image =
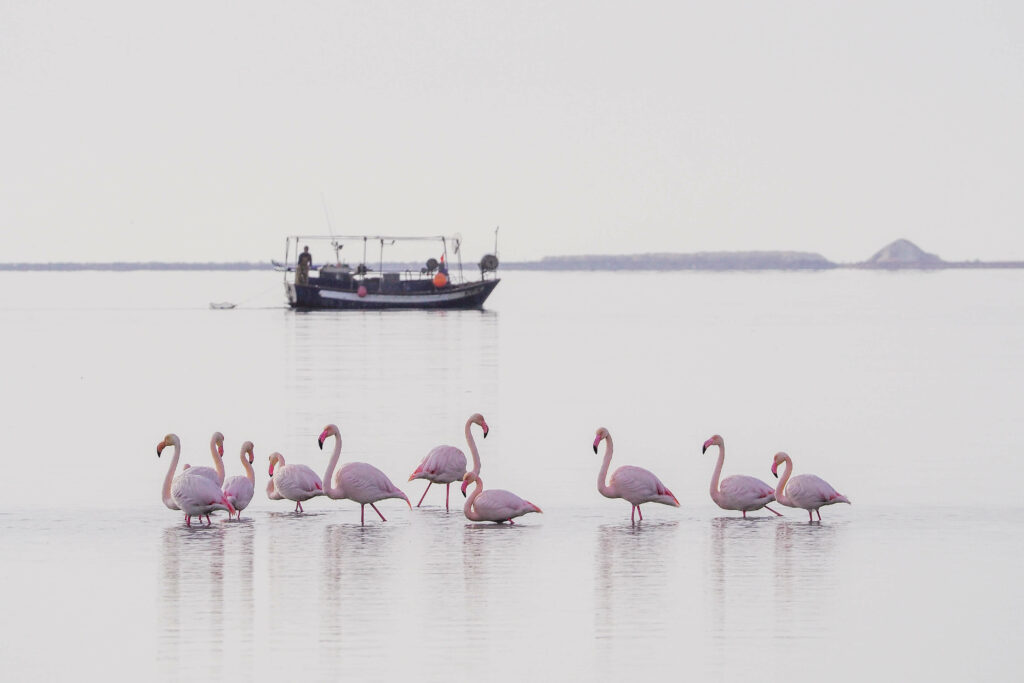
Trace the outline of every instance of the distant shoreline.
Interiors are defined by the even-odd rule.
[[[537,261],[503,262],[498,270],[554,272],[598,271],[603,272],[628,271],[668,272],[677,271],[815,271],[845,269],[870,270],[920,270],[924,271],[978,269],[1024,269],[1024,261],[975,261],[927,263],[835,263],[826,261],[796,262],[764,260],[741,258],[697,262],[691,261],[667,262],[663,259],[642,259],[634,257],[596,257],[592,259],[572,257],[571,263],[559,258]],[[97,263],[56,262],[52,263],[0,263],[0,271],[39,272],[78,272],[89,271],[112,272],[158,271],[275,271],[272,263],[245,262],[203,263],[177,262],[111,262]],[[386,268],[417,269],[420,264],[385,264]],[[464,264],[464,270],[474,269],[476,264]]]

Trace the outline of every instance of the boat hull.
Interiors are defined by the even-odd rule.
[[[293,309],[315,310],[322,309],[345,310],[458,309],[480,309],[500,280],[496,278],[487,280],[443,287],[429,292],[366,292],[361,296],[350,288],[340,289],[311,284],[306,285],[287,283],[286,288],[289,304]]]

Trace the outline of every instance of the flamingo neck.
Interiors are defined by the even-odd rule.
[[[791,475],[792,465],[791,459],[787,457],[784,459],[785,467],[783,474],[779,479],[775,492],[776,501],[783,505],[794,507],[789,503],[791,502],[784,493],[785,488]]]
[[[246,456],[246,451],[242,451],[240,456],[243,468],[244,468],[246,477],[255,487],[255,476],[254,471]]]
[[[718,498],[720,491],[720,477],[724,463],[724,444],[719,446],[719,454],[715,468],[713,472],[710,487],[710,495],[714,502],[718,502]]]
[[[163,484],[162,493],[162,498],[165,506],[172,510],[179,510],[180,508],[173,499],[171,495],[171,487],[179,459],[180,453],[180,443],[173,443],[174,450],[170,465]]]
[[[471,454],[473,462],[473,467],[471,471],[475,474],[479,475],[481,467],[478,450],[474,439],[471,432],[472,420],[467,420],[465,427],[465,435]]]
[[[270,478],[266,487],[266,493],[268,498],[272,500],[280,500],[284,498],[277,492],[273,478]]]
[[[614,498],[618,497],[613,488],[607,484],[607,476],[613,453],[613,444],[611,436],[605,437],[606,447],[604,458],[598,476],[598,489],[601,494],[608,498]]]
[[[225,470],[223,460],[218,451],[216,439],[211,439],[210,446],[212,458],[214,463],[214,467],[220,482],[223,483],[225,476]]]
[[[475,501],[478,496],[482,491],[482,481],[476,478],[474,490],[470,494],[467,499],[464,506],[464,513],[467,518],[473,521],[480,521],[480,517],[478,516],[473,508]]]
[[[323,477],[323,482],[324,492],[329,498],[336,499],[344,498],[341,481],[339,477],[337,487],[333,487],[332,482],[332,476],[340,456],[342,445],[340,434],[333,434],[335,437],[335,443],[334,450],[328,464]]]

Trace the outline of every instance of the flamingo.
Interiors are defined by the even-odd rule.
[[[490,521],[501,523],[508,521],[510,525],[514,525],[513,518],[534,512],[541,513],[542,511],[539,507],[506,490],[494,489],[483,491],[483,482],[477,474],[471,471],[464,475],[461,491],[466,497],[466,490],[470,482],[475,482],[476,486],[465,502],[464,513],[467,518],[472,521]]]
[[[710,485],[710,494],[713,501],[721,508],[727,510],[741,510],[745,519],[747,511],[753,511],[764,507],[777,516],[782,515],[766,504],[775,501],[774,489],[766,483],[754,477],[745,475],[733,475],[719,481],[724,462],[724,439],[719,435],[715,435],[704,442],[702,453],[712,446],[718,446],[719,454]]]
[[[203,476],[211,480],[219,487],[223,485],[225,477],[225,470],[222,458],[224,450],[223,449],[224,435],[218,431],[213,433],[210,443],[211,456],[214,462],[214,468],[203,466],[191,467],[191,473]]]
[[[296,502],[295,512],[304,512],[301,502],[317,496],[324,495],[322,483],[318,475],[308,467],[300,464],[294,465],[287,465],[283,455],[278,452],[274,452],[269,457],[270,466],[269,471],[270,480],[266,490],[268,497],[273,500],[289,499]],[[275,473],[276,465],[280,466]]]
[[[679,507],[679,502],[669,489],[652,473],[645,469],[633,466],[624,466],[617,468],[610,478],[610,482],[606,483],[608,471],[613,452],[613,442],[608,430],[602,427],[597,430],[593,445],[594,453],[598,453],[598,446],[603,439],[607,442],[605,454],[598,478],[598,491],[607,498],[623,498],[632,504],[631,522],[634,522],[637,512],[641,522],[643,518],[640,505],[649,501]]]
[[[254,495],[255,477],[252,465],[254,458],[254,446],[251,441],[247,441],[242,444],[240,455],[240,459],[245,472],[245,476],[236,475],[229,478],[224,482],[223,491],[237,512],[239,521],[241,511],[247,507]]]
[[[774,476],[778,477],[777,469],[780,464],[785,463],[785,469],[775,491],[775,498],[780,504],[791,507],[807,509],[809,516],[809,521],[813,521],[812,511],[817,513],[819,523],[821,520],[820,507],[838,503],[852,504],[847,497],[839,493],[827,482],[814,474],[802,474],[790,478],[793,466],[791,458],[784,452],[779,452],[774,456],[771,470]]]
[[[467,462],[465,454],[455,446],[440,445],[432,449],[424,458],[408,480],[427,479],[429,483],[416,507],[420,507],[432,483],[446,484],[446,510],[449,510],[449,501],[450,483],[457,481],[461,481],[465,475]],[[473,460],[473,472],[479,475],[481,467],[478,451],[470,429],[473,424],[481,425],[484,439],[488,435],[489,429],[483,416],[478,412],[469,417],[465,425],[465,435]]]
[[[330,436],[335,437],[335,447],[322,480],[330,483],[325,493],[331,499],[350,499],[361,505],[361,525],[364,524],[365,505],[369,504],[383,521],[387,521],[373,503],[390,498],[399,498],[405,500],[411,509],[411,504],[405,494],[395,486],[387,476],[377,468],[369,464],[359,462],[347,463],[336,472],[334,470],[340,456],[342,442],[339,428],[333,424],[328,424],[318,438],[319,448],[323,449],[324,441]]]
[[[172,459],[163,485],[162,496],[164,504],[170,509],[184,511],[187,526],[191,526],[192,516],[207,516],[207,525],[210,525],[209,514],[215,510],[227,510],[231,515],[235,512],[231,503],[217,485],[205,477],[193,473],[196,467],[174,476],[180,455],[180,441],[178,436],[172,433],[167,435],[157,446],[158,458],[167,446],[173,446],[174,450]]]

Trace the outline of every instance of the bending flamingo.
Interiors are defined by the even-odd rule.
[[[361,505],[361,525],[364,521],[365,504],[369,504],[383,521],[387,521],[373,503],[390,498],[399,498],[405,500],[411,509],[411,504],[405,494],[395,486],[387,476],[377,468],[369,464],[359,462],[347,463],[336,472],[334,470],[340,456],[342,442],[339,428],[333,424],[325,426],[317,441],[322,451],[325,439],[331,436],[335,437],[335,446],[323,478],[325,482],[330,482],[325,494],[331,499],[350,499]]]
[[[247,441],[242,444],[240,455],[240,459],[245,472],[245,476],[232,476],[225,481],[223,488],[224,493],[235,509],[239,520],[241,511],[246,508],[253,498],[255,485],[255,477],[252,465],[254,458],[254,446],[251,441]]]
[[[269,474],[271,478],[267,486],[267,497],[273,500],[289,499],[296,502],[295,512],[304,512],[301,502],[317,496],[324,495],[323,486],[319,476],[307,466],[299,464],[295,465],[286,465],[283,455],[275,451],[269,457],[270,465]]]
[[[623,498],[632,504],[631,523],[638,512],[641,522],[643,518],[640,505],[649,501],[679,507],[679,502],[669,489],[652,473],[645,469],[633,466],[624,466],[617,468],[606,484],[608,470],[613,452],[613,442],[607,429],[602,427],[597,430],[593,445],[594,453],[598,453],[598,446],[602,440],[607,442],[605,454],[598,478],[598,491],[607,498]]]
[[[180,439],[173,433],[167,435],[157,446],[158,458],[167,446],[173,446],[174,450],[169,469],[164,481],[162,493],[163,502],[169,509],[184,511],[187,526],[191,526],[192,516],[207,516],[207,525],[210,525],[209,514],[216,510],[225,510],[232,514],[234,509],[218,486],[205,477],[193,473],[195,467],[174,477],[180,454]]]
[[[205,466],[190,467],[191,473],[203,476],[211,480],[219,487],[223,485],[225,477],[225,470],[222,458],[224,450],[223,447],[224,437],[222,433],[218,431],[213,433],[210,443],[211,454],[214,464],[213,468]]]
[[[429,483],[416,507],[421,505],[432,483],[446,484],[446,511],[449,507],[450,483],[462,480],[466,472],[467,459],[464,453],[455,446],[441,445],[432,449],[424,458],[408,480],[427,479]],[[481,425],[484,439],[488,435],[489,429],[483,416],[478,412],[469,417],[465,425],[465,435],[473,460],[473,472],[479,475],[481,467],[478,451],[470,429],[473,424]]]
[[[490,521],[500,523],[508,521],[510,525],[514,525],[513,518],[534,512],[541,513],[542,511],[539,507],[506,490],[494,489],[484,491],[482,479],[473,472],[466,472],[461,489],[463,495],[466,496],[466,490],[470,482],[476,482],[474,490],[468,497],[464,506],[464,514],[470,521]]]
[[[718,482],[724,463],[724,439],[719,435],[715,435],[703,443],[702,454],[711,446],[718,446],[719,454],[710,485],[710,494],[713,501],[722,509],[742,511],[744,519],[747,513],[764,507],[777,516],[782,515],[767,505],[775,500],[774,489],[766,483],[754,477],[745,475],[732,475]]]
[[[812,511],[817,513],[819,522],[821,520],[820,507],[838,503],[845,503],[850,504],[850,500],[845,496],[839,493],[827,482],[814,474],[802,474],[790,478],[793,466],[790,456],[782,451],[774,456],[771,470],[774,476],[778,477],[777,469],[780,464],[785,463],[785,469],[775,491],[775,498],[779,503],[790,507],[807,509],[809,516],[809,521],[813,521]]]

